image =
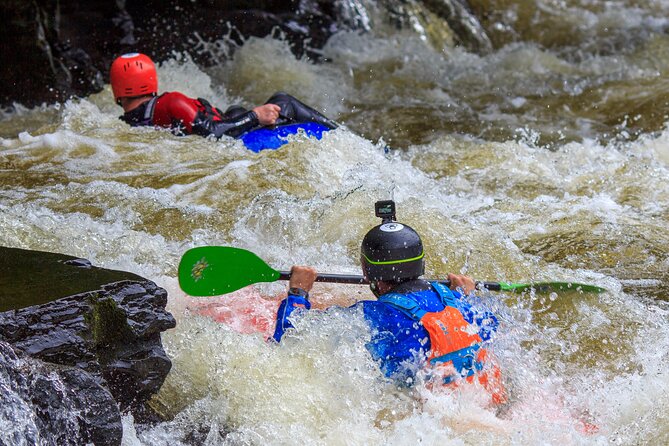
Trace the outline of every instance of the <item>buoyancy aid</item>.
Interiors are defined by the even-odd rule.
[[[169,128],[177,135],[186,135],[194,133],[205,137],[211,135],[219,138],[224,135],[236,137],[259,125],[257,117],[253,111],[249,111],[233,116],[228,116],[202,98],[194,99],[177,92],[167,92],[150,100],[131,111],[124,114],[121,119],[133,126],[155,126]]]
[[[388,293],[379,297],[378,301],[391,305],[422,325],[428,333],[431,347],[428,353],[428,360],[430,365],[442,370],[444,385],[455,386],[460,377],[471,383],[476,375],[480,384],[490,393],[492,400],[495,404],[503,404],[506,400],[506,393],[502,382],[500,369],[494,362],[486,349],[481,346],[483,341],[479,333],[479,327],[466,321],[456,302],[456,298],[449,289],[442,284],[435,282],[430,282],[431,286],[439,296],[444,306],[443,310],[436,312],[431,312],[423,310],[417,301],[409,295],[405,295],[397,293]]]
[[[198,116],[202,119],[209,119],[215,122],[222,121],[224,114],[218,107],[212,106],[210,102],[203,98],[197,98]]]
[[[204,136],[214,135],[217,139],[224,135],[236,137],[258,126],[259,122],[256,114],[252,111],[247,111],[244,113],[230,114],[224,113],[219,109],[213,106],[206,100],[198,97],[197,102],[198,111],[192,125],[192,132]]]
[[[155,106],[158,96],[152,98],[132,111],[126,113],[119,118],[133,127],[142,126],[149,126],[153,125],[153,115]]]

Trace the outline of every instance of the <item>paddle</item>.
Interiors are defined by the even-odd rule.
[[[225,294],[232,292],[252,284],[263,282],[273,282],[279,280],[289,280],[290,272],[274,270],[254,253],[240,248],[216,246],[204,246],[190,249],[181,258],[178,273],[180,287],[183,291],[192,296],[213,296]],[[587,292],[604,292],[604,289],[596,286],[576,283],[559,282],[517,283],[493,282],[477,282],[477,287],[495,291],[521,291],[533,288],[538,292],[573,290]],[[350,284],[368,284],[367,280],[361,275],[319,274],[316,279],[317,282],[341,283]],[[437,280],[449,286],[450,282],[446,280]]]

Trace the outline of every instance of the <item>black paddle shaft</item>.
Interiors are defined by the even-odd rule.
[[[351,284],[364,285],[369,283],[363,276],[357,275],[331,274],[318,274],[316,278],[315,282],[340,283],[345,284]],[[288,271],[280,271],[279,280],[290,280],[291,273]]]
[[[334,283],[351,284],[364,285],[370,283],[363,276],[357,275],[331,274],[318,274],[315,281],[320,282]],[[493,291],[501,291],[501,285],[497,282],[476,282],[477,288],[484,288]],[[289,280],[291,275],[290,271],[280,271],[279,280]],[[450,280],[432,280],[426,279],[430,282],[438,282],[450,287]]]

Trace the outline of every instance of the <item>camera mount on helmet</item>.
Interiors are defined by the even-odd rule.
[[[396,207],[394,201],[390,200],[386,200],[382,201],[377,201],[375,204],[375,215],[382,219],[382,224],[388,223],[392,221],[396,221]]]

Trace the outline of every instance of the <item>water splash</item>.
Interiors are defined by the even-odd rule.
[[[667,296],[669,195],[666,117],[648,114],[646,97],[662,97],[667,86],[657,80],[666,70],[667,36],[642,37],[620,54],[584,48],[588,55],[576,58],[534,42],[516,42],[482,58],[459,49],[438,51],[415,36],[374,33],[336,35],[323,50],[330,62],[320,65],[289,57],[285,42],[264,38],[247,42],[226,66],[203,70],[181,55],[159,66],[162,87],[208,98],[220,108],[238,102],[248,105],[262,101],[276,89],[297,89],[302,99],[337,116],[348,126],[329,133],[319,142],[297,137],[278,152],[251,154],[233,139],[177,138],[165,131],[125,126],[108,90],[83,100],[71,100],[59,108],[9,114],[0,123],[0,244],[55,251],[88,258],[101,267],[131,270],[166,287],[179,326],[163,338],[175,368],[154,404],[172,420],[150,428],[125,418],[125,444],[289,444],[300,434],[304,444],[404,444],[427,443],[478,444],[609,443],[664,444],[669,433],[667,421]],[[375,223],[371,204],[392,195],[398,203],[398,216],[420,232],[428,248],[428,275],[438,277],[467,265],[469,274],[485,280],[568,280],[602,285],[610,292],[597,296],[575,292],[548,297],[536,294],[484,296],[484,302],[501,315],[503,326],[494,346],[515,397],[506,414],[498,414],[478,402],[476,393],[436,394],[421,386],[411,391],[394,389],[384,380],[363,349],[367,333],[361,319],[334,312],[307,315],[283,346],[265,343],[267,331],[244,333],[244,326],[224,325],[191,307],[175,281],[179,255],[194,245],[228,244],[251,249],[278,270],[297,263],[314,265],[323,272],[358,273],[359,239]],[[367,289],[319,284],[312,294],[317,307],[369,298]],[[258,308],[271,308],[285,291],[285,283],[274,283],[254,290]],[[647,5],[641,22],[630,19],[629,30],[647,23],[660,30],[664,5]],[[226,321],[244,322],[234,314],[250,307],[227,305]],[[601,429],[593,435],[584,434],[582,422],[593,422]],[[614,138],[625,115],[624,128],[632,137]],[[516,138],[516,129],[526,129],[530,138]],[[385,142],[406,150],[387,149]]]

